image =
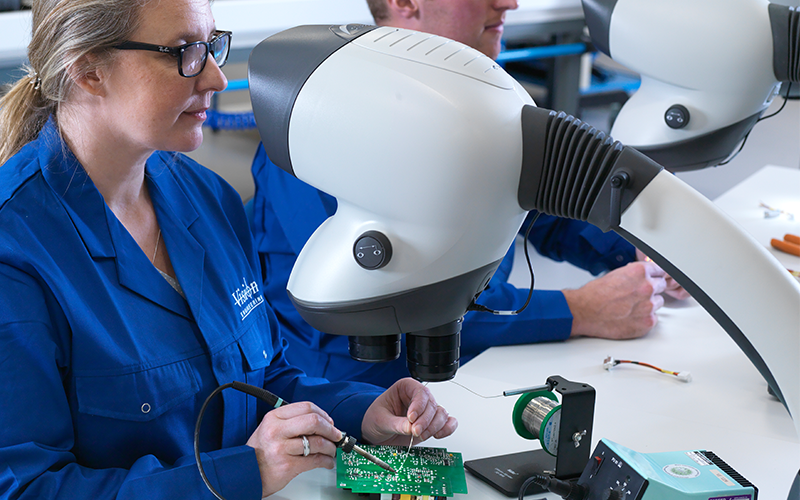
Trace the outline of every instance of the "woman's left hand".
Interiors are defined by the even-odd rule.
[[[451,435],[457,427],[458,423],[454,417],[449,416],[446,410],[437,404],[430,390],[419,382],[411,378],[404,378],[394,384],[376,399],[368,409],[362,421],[362,439],[374,445],[408,445],[408,436],[413,434],[415,444],[426,440],[432,436],[438,439]]]

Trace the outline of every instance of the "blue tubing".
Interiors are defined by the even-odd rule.
[[[587,46],[583,43],[566,44],[526,48],[520,49],[506,50],[500,53],[497,59],[499,63],[557,57],[562,56],[584,54],[587,50]],[[208,109],[207,114],[207,119],[204,125],[209,127],[213,130],[241,130],[256,128],[253,112],[231,113],[220,112],[215,109]],[[247,79],[230,80],[224,92],[247,90],[249,87]]]
[[[529,48],[506,50],[502,51],[496,60],[501,63],[508,62],[558,57],[562,56],[584,54],[587,50],[587,46],[583,43],[571,43],[558,45],[534,47]],[[223,92],[244,90],[248,89],[248,83],[247,79],[242,79],[238,80],[230,80],[227,87]]]
[[[578,55],[587,52],[587,46],[583,43],[573,43],[567,44],[535,47],[507,50],[501,52],[496,60],[500,63],[557,57],[571,55]]]
[[[240,79],[238,80],[230,80],[227,87],[223,92],[233,91],[246,90],[248,89],[248,79]]]
[[[215,131],[220,130],[241,130],[252,129],[256,127],[255,119],[253,112],[226,113],[211,109],[207,110],[207,118],[204,125]]]

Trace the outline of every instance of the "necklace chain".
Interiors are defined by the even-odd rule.
[[[154,266],[155,264],[155,260],[158,252],[161,234],[161,230],[159,229],[156,242],[155,248],[152,259],[151,260],[153,264]]]

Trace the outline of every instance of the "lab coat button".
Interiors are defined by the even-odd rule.
[[[266,359],[267,358],[267,354],[265,350],[262,350],[263,357]]]
[[[150,412],[151,410],[151,405],[148,403],[144,403],[141,407],[141,409],[142,413],[146,414]]]

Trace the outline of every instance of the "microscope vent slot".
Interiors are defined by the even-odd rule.
[[[537,197],[537,204],[543,213],[582,220],[586,220],[622,149],[622,145],[595,128],[570,115],[551,111],[547,127],[542,182]]]
[[[796,7],[769,3],[768,10],[771,24],[773,41],[773,69],[775,76],[779,81],[800,82],[800,10]]]

